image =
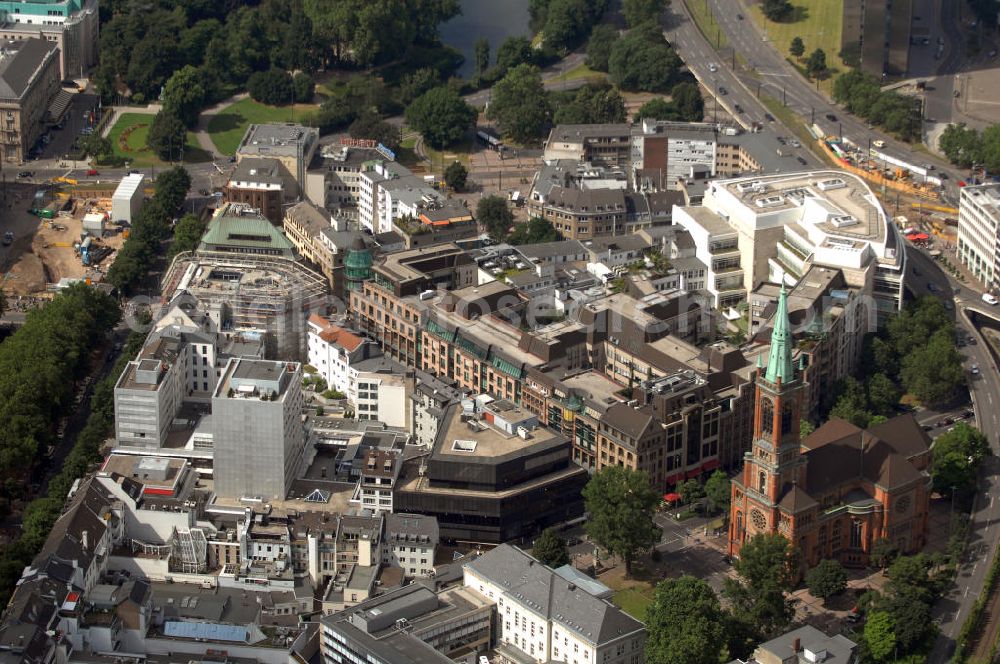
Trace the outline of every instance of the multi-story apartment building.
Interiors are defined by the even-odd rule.
[[[381,421],[389,426],[409,429],[412,423],[412,403],[411,399],[414,387],[414,379],[413,370],[388,357],[382,356],[359,361],[349,368],[348,400],[355,406],[356,419]]]
[[[415,444],[429,450],[436,439],[445,410],[448,406],[458,402],[463,394],[453,386],[455,382],[417,370],[416,375],[416,384],[411,397],[413,402],[413,424],[412,431]]]
[[[99,29],[98,0],[5,0],[0,6],[0,39],[14,42],[39,38],[58,48],[58,76],[62,78],[84,78],[90,68],[97,63]]]
[[[318,371],[330,388],[345,394],[349,393],[351,382],[351,365],[366,359],[382,355],[381,349],[375,344],[317,315],[313,315],[308,320],[308,363]]]
[[[495,603],[497,651],[505,661],[524,662],[563,662],[577,664],[643,664],[645,657],[646,630],[644,625],[607,601],[592,595],[584,588],[574,584],[516,547],[504,544],[486,553],[464,566],[464,586]]]
[[[716,307],[729,307],[747,299],[748,293],[764,282],[796,284],[813,264],[842,270],[846,283],[871,298],[872,317],[879,323],[902,307],[906,258],[902,238],[874,194],[859,177],[840,171],[814,171],[798,173],[712,181],[705,193],[702,207],[676,207],[673,219],[688,231],[696,246],[696,258],[709,267],[707,289],[713,295]]]
[[[394,489],[399,479],[403,458],[401,451],[393,449],[384,449],[372,448],[365,451],[361,460],[358,482],[350,502],[361,504],[361,508],[375,512],[392,513],[394,504]]]
[[[359,147],[344,145],[322,146],[319,150],[319,155],[310,166],[307,176],[306,195],[314,205],[334,212],[336,216],[354,221],[358,221],[358,204],[361,196],[358,180],[367,163],[385,159],[374,147]]]
[[[304,452],[304,433],[301,420],[303,402],[301,390],[302,374],[301,364],[255,360],[231,359],[223,372],[212,398],[215,490],[219,495],[233,497],[262,497],[266,500],[284,499],[303,462]]]
[[[385,526],[386,532],[383,544],[383,564],[402,568],[407,578],[416,577],[430,577],[434,575],[436,550],[439,540],[439,527],[436,519],[422,515],[391,513],[385,515]]]
[[[397,219],[408,217],[417,218],[423,210],[442,203],[444,199],[437,191],[426,184],[405,167],[393,161],[378,160],[366,163],[364,169],[358,176],[358,219],[360,224],[375,234],[393,231],[394,223]]]
[[[272,223],[277,225],[282,222],[285,191],[290,189],[285,182],[285,170],[283,164],[276,159],[246,157],[239,162],[222,190],[224,202],[243,204],[257,210]]]
[[[58,49],[50,42],[36,37],[21,41],[5,43],[0,50],[0,141],[2,162],[21,163],[27,159],[30,151],[44,132],[50,102],[59,90],[60,75]],[[21,6],[34,7],[36,3],[6,3]]]
[[[960,195],[958,235],[958,256],[961,262],[966,265],[976,278],[982,281],[987,290],[996,290],[1000,285],[1000,230],[997,225],[1000,220],[1000,184],[991,184],[962,187]]]

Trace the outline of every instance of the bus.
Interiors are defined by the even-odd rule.
[[[487,147],[498,152],[502,152],[504,149],[503,143],[500,138],[484,130],[477,130],[477,138]]]

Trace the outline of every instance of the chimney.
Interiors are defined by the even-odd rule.
[[[87,530],[83,530],[81,536],[81,546],[84,551],[89,551],[89,535]]]
[[[793,652],[798,653],[801,649],[801,645],[800,638],[794,638],[792,646]]]

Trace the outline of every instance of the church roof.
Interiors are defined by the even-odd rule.
[[[910,414],[904,414],[865,431],[844,420],[833,418],[801,442],[808,460],[806,485],[810,494],[819,495],[839,486],[863,479],[889,489],[921,479],[922,475],[910,459],[929,448],[929,440]]]
[[[807,492],[797,485],[791,485],[786,487],[786,491],[780,500],[778,505],[781,510],[793,514],[813,508],[818,504]]]
[[[769,357],[765,377],[768,382],[773,383],[779,382],[786,383],[794,379],[794,366],[792,360],[792,338],[788,314],[787,293],[783,284],[779,294],[776,312],[774,318],[774,326],[771,333],[771,343]]]

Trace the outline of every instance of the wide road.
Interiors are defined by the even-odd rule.
[[[953,298],[956,312],[956,329],[977,339],[977,344],[962,347],[966,367],[979,366],[979,373],[968,377],[978,428],[986,434],[994,455],[984,463],[980,490],[976,497],[970,532],[968,552],[959,570],[954,587],[934,608],[933,617],[940,628],[941,634],[928,660],[932,664],[944,664],[954,650],[955,639],[978,596],[1000,540],[1000,456],[1000,417],[1000,375],[989,351],[988,343],[969,319],[969,312],[977,311],[1000,318],[1000,309],[983,304],[980,293],[963,285],[946,275],[924,251],[908,245],[907,262],[911,271],[907,278],[917,296],[927,293],[926,283],[934,283],[943,299]]]
[[[868,127],[865,121],[849,114],[836,105],[797,72],[777,49],[784,49],[788,45],[776,45],[766,40],[741,0],[706,0],[730,44],[748,61],[756,76],[741,72],[736,75],[748,89],[756,90],[758,83],[773,97],[785,100],[787,106],[804,118],[807,123],[813,120],[829,135],[841,135],[860,145],[866,145],[869,139],[885,140],[884,152],[916,164],[930,163],[940,171],[949,171],[948,194],[957,200],[957,182],[962,176],[944,161],[925,152],[915,152],[910,145]],[[681,44],[679,48],[683,59],[690,61]]]
[[[664,13],[664,35],[681,56],[689,70],[714,97],[719,104],[730,112],[744,128],[750,128],[754,122],[760,123],[762,132],[778,146],[777,137],[794,137],[793,133],[775,119],[768,119],[767,108],[756,98],[756,88],[750,89],[742,85],[740,80],[726,63],[706,40],[688,13],[683,1],[669,3]],[[781,149],[790,157],[788,169],[793,170],[816,167],[824,164],[805,145],[797,149],[788,144]],[[790,158],[800,158],[806,163],[800,164]],[[744,113],[737,113],[737,106],[742,109]]]

